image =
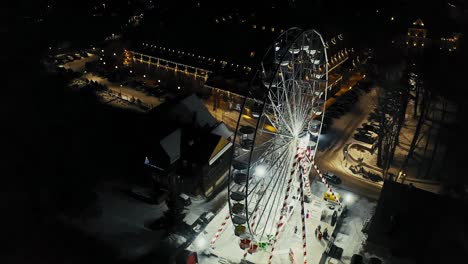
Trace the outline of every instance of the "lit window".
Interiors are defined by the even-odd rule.
[[[262,30],[265,30],[266,27],[264,26],[262,26]]]
[[[413,44],[413,46],[416,46],[417,45],[415,41]]]
[[[256,25],[254,23],[253,28],[256,29]]]
[[[276,31],[275,30],[272,26],[271,31],[272,32]]]
[[[255,56],[255,51],[251,51],[250,54],[250,56],[251,58]]]

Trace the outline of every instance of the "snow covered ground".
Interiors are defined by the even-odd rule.
[[[353,254],[359,254],[363,244],[367,237],[362,231],[364,224],[372,215],[376,206],[377,202],[338,187],[334,186],[334,189],[343,197],[344,203],[347,206],[348,210],[347,216],[343,218],[342,224],[338,231],[335,241],[336,246],[343,248],[343,252],[341,260],[342,263],[349,263]],[[311,189],[313,193],[322,193],[327,190],[321,182],[314,181],[311,184]]]
[[[200,263],[239,263],[243,258],[245,251],[239,247],[239,238],[234,235],[234,228],[229,217],[226,221],[229,211],[227,204],[222,209],[207,226],[204,231],[200,233],[188,249],[198,252]],[[322,229],[327,228],[331,234],[333,227],[329,225],[333,210],[329,209],[324,201],[319,197],[314,197],[313,201],[305,205],[306,210],[310,211],[312,215],[306,222],[307,244],[307,258],[309,263],[318,263],[327,244],[324,240],[320,241],[314,235],[315,228],[320,224]],[[292,250],[298,262],[302,262],[302,244],[303,244],[300,232],[294,233],[296,225],[301,230],[300,208],[296,208],[284,228],[279,237],[273,256],[273,263],[291,263],[289,252]],[[258,252],[252,255],[247,253],[246,260],[255,263],[267,263],[270,255],[270,247],[267,250]],[[223,222],[226,222],[224,230],[214,244],[214,248],[211,248],[210,243],[216,232]],[[320,221],[320,216],[315,215],[314,212],[320,212],[324,210],[328,216],[322,221]]]
[[[154,250],[159,247],[162,240],[162,230],[153,231],[145,227],[148,222],[153,221],[161,217],[167,208],[165,203],[158,205],[151,205],[134,199],[121,191],[121,186],[117,183],[108,182],[96,188],[97,198],[96,205],[86,209],[81,218],[61,216],[62,222],[69,224],[84,233],[102,242],[114,250],[118,258],[123,259],[136,259]]]

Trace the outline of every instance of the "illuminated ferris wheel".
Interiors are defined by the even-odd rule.
[[[308,171],[315,156],[321,130],[327,95],[328,69],[325,44],[320,34],[314,30],[302,30],[298,28],[293,28],[286,31],[276,39],[262,60],[260,68],[251,84],[251,98],[246,98],[243,104],[234,139],[234,151],[229,178],[228,200],[230,215],[234,228],[235,235],[239,237],[239,246],[250,253],[254,253],[260,248],[271,247],[272,252],[279,234],[295,208],[300,207],[303,214],[304,202],[308,197]]]

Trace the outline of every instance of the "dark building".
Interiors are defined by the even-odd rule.
[[[442,196],[416,188],[411,185],[405,185],[386,180],[383,187],[380,198],[373,217],[368,227],[368,238],[364,249],[368,252],[386,258],[392,263],[461,263],[460,260],[466,259],[468,250],[467,232],[468,228],[467,202]]]
[[[146,130],[147,153],[145,162],[149,170],[153,182],[157,188],[163,188],[173,191],[208,196],[218,189],[226,181],[230,163],[231,139],[233,134],[223,123],[216,120],[205,107],[200,99],[195,95],[191,95],[183,99],[166,102],[149,112]]]

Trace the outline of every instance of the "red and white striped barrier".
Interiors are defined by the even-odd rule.
[[[296,154],[294,158],[295,160],[292,167],[286,190],[286,193],[283,201],[283,205],[281,211],[282,212],[286,210],[287,208],[287,201],[289,197],[289,193],[291,188],[291,184],[293,179],[293,175],[295,174],[299,160],[300,153],[299,152],[300,148],[297,148],[298,153]],[[279,234],[284,223],[283,222],[284,216],[281,212],[280,217],[277,225],[277,229],[275,234],[271,252],[270,254],[269,261],[270,264],[272,263],[273,253],[275,249]]]
[[[227,223],[230,218],[230,214],[228,214],[224,219],[224,220],[221,224],[210,243],[211,247],[214,248],[214,244],[219,237],[222,232],[223,232],[224,228],[225,227]]]

